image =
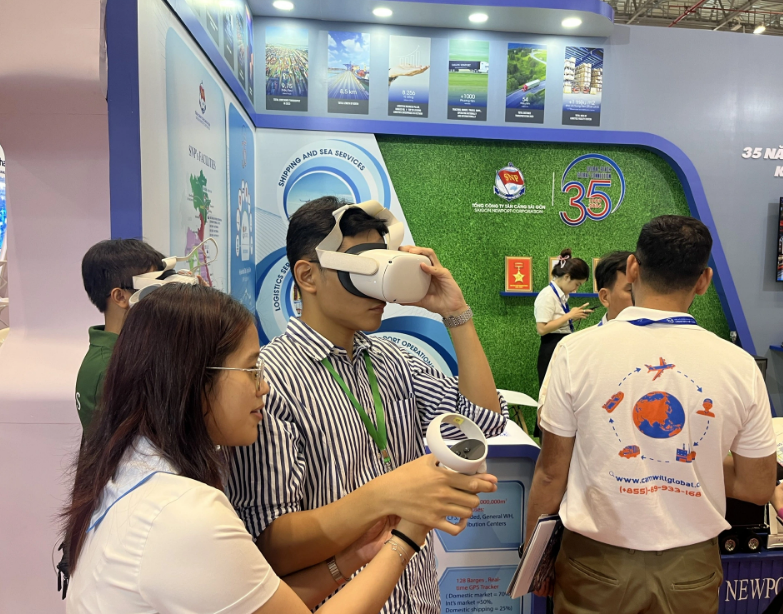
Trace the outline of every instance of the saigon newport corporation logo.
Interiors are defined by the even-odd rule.
[[[202,81],[199,86],[199,107],[203,115],[206,111],[207,107],[205,89]]]
[[[510,162],[507,166],[497,171],[494,186],[494,193],[509,202],[516,199],[525,194],[525,181],[522,172]]]

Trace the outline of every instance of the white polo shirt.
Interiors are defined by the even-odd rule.
[[[640,327],[628,322],[646,317],[651,320],[688,315],[629,306],[609,323],[566,337],[557,345],[540,398],[542,429],[562,437],[576,437],[566,491],[559,513],[567,529],[610,545],[638,550],[657,551],[698,543],[714,537],[730,526],[724,518],[726,505],[722,461],[730,450],[745,457],[764,457],[775,453],[775,439],[766,387],[756,363],[750,354],[696,325],[654,324]]]
[[[565,315],[563,304],[568,302],[569,294],[564,294],[557,285],[553,283],[552,286],[548,285],[539,292],[534,303],[534,314],[536,323],[547,323]],[[553,332],[567,334],[572,333],[568,321],[566,321],[562,326]]]
[[[274,594],[280,583],[223,493],[200,482],[174,474],[166,461],[157,456],[146,440],[142,440],[139,452],[127,454],[116,478],[104,490],[101,507],[90,522],[98,524],[88,532],[67,592],[66,614],[246,614],[262,607]]]

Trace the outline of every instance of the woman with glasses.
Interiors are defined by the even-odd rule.
[[[338,588],[332,571],[325,562],[280,580],[267,563],[221,490],[226,468],[224,447],[249,445],[256,440],[268,386],[264,380],[257,333],[251,313],[231,297],[213,289],[196,285],[169,284],[152,292],[131,311],[115,347],[106,376],[100,415],[87,435],[80,456],[71,501],[63,515],[69,540],[72,572],[66,611],[70,614],[142,613],[305,614]],[[365,569],[318,611],[345,614],[379,612],[405,568],[425,540],[429,528],[389,518],[332,561],[346,577],[370,561]],[[392,535],[387,534],[393,521],[400,521]]]

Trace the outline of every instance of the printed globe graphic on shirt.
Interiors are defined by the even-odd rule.
[[[634,423],[640,432],[649,437],[657,439],[664,439],[672,437],[681,432],[685,423],[685,413],[682,405],[676,397],[669,393],[661,391],[654,391],[646,394],[639,399],[634,406],[632,415]]]

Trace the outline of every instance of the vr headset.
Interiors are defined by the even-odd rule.
[[[342,286],[350,293],[363,298],[373,298],[384,302],[405,304],[418,302],[427,294],[432,277],[421,269],[421,263],[432,264],[426,256],[398,251],[404,236],[404,226],[391,212],[376,201],[371,200],[356,204],[346,205],[334,211],[335,225],[333,229],[316,248],[318,262],[324,268],[336,270]],[[352,208],[358,208],[376,218],[386,221],[388,236],[386,243],[368,243],[356,245],[345,252],[337,252],[344,238],[339,224],[344,214]]]
[[[216,241],[211,237],[196,246],[188,255],[180,257],[173,256],[163,259],[164,269],[133,276],[133,286],[136,291],[129,299],[129,304],[131,308],[139,301],[157,288],[169,283],[197,284],[199,281],[194,271],[215,261],[218,253],[218,247]],[[213,258],[207,262],[200,262],[196,254],[203,249],[208,242],[214,246],[215,253]],[[173,268],[180,262],[190,261],[196,255],[196,265],[176,272]]]

